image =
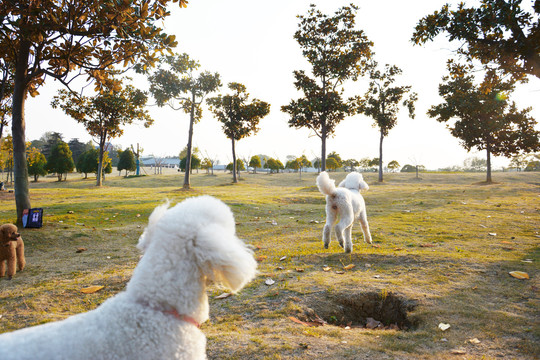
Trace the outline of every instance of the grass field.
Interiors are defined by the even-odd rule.
[[[376,173],[364,176],[371,187],[365,197],[375,247],[364,244],[359,224],[352,229],[355,242],[353,254],[344,254],[335,241],[328,250],[322,248],[321,235],[324,222],[324,199],[315,186],[315,174],[242,174],[239,184],[231,185],[231,174],[220,173],[215,175],[193,174],[191,191],[181,190],[183,176],[179,174],[125,178],[110,176],[101,188],[95,188],[95,180],[84,180],[75,177],[59,184],[51,178],[30,185],[32,206],[44,208],[44,226],[40,229],[22,229],[22,235],[26,245],[27,268],[12,280],[0,279],[0,333],[61,319],[92,309],[124,288],[139,258],[135,245],[153,208],[168,198],[173,204],[187,197],[208,194],[223,200],[232,208],[236,218],[238,235],[255,249],[260,275],[237,295],[224,299],[214,299],[226,290],[214,286],[210,288],[210,320],[201,327],[208,338],[209,359],[540,359],[539,247],[540,237],[540,173],[494,173],[496,184],[484,185],[485,174],[451,174],[425,173],[419,181],[410,174],[385,174],[385,184],[376,184]],[[3,191],[0,195],[0,223],[13,222],[15,210],[13,195]],[[80,289],[91,285],[104,285],[103,289],[93,294],[82,294]],[[525,271],[531,279],[521,280],[508,275],[512,271]],[[384,323],[380,327],[365,328],[369,317]],[[346,173],[332,173],[331,177],[341,181]],[[440,322],[451,325],[445,332],[438,328]],[[310,327],[320,319],[327,324]],[[264,283],[269,278],[276,282],[269,286]]]

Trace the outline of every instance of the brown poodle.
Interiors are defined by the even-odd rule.
[[[0,226],[0,277],[5,276],[6,268],[5,263],[7,260],[7,270],[8,280],[11,280],[12,276],[15,275],[17,266],[18,264],[18,270],[21,271],[24,269],[26,261],[24,255],[24,243],[16,226],[12,224],[5,224]]]

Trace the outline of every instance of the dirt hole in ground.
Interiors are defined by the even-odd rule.
[[[305,300],[305,306],[302,314],[298,314],[298,318],[307,323],[324,325],[325,324],[340,326],[361,327],[372,329],[384,329],[409,330],[417,327],[419,321],[410,314],[417,306],[418,302],[400,295],[384,291],[374,291],[372,292],[364,292],[318,293]]]

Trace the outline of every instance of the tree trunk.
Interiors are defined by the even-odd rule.
[[[106,137],[101,137],[99,145],[98,167],[97,172],[96,186],[100,187],[102,184],[103,162],[103,158],[105,142]]]
[[[232,140],[232,148],[233,166],[233,183],[237,183],[238,182],[236,174],[237,166],[236,161],[235,146],[235,142],[233,138]]]
[[[488,143],[486,148],[487,156],[487,161],[486,166],[487,164],[487,170],[486,183],[492,183],[491,168],[491,157],[490,144]]]
[[[192,92],[192,97],[190,113],[190,121],[188,137],[187,152],[186,164],[184,181],[183,188],[186,189],[190,189],[190,179],[191,167],[192,147],[193,127],[194,123],[195,109],[195,94],[196,93]]]
[[[22,40],[19,45],[17,62],[14,79],[14,89],[12,99],[12,128],[13,152],[15,183],[14,182],[17,219],[16,224],[22,226],[22,216],[23,210],[31,207],[29,195],[28,170],[26,156],[25,133],[25,120],[24,109],[27,92],[27,84],[26,80],[30,47],[30,42]]]
[[[326,169],[326,142],[327,132],[326,125],[323,125],[321,131],[321,140],[322,144],[321,149],[321,171],[325,171]]]
[[[381,129],[380,136],[379,155],[379,171],[378,180],[379,182],[383,182],[383,141],[384,137],[383,132]]]

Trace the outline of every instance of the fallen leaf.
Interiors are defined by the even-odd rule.
[[[231,293],[230,293],[227,292],[223,293],[215,297],[215,299],[224,299],[229,297],[233,294]]]
[[[372,244],[372,247],[379,248],[380,248],[380,245],[376,244]]]
[[[456,355],[465,355],[466,353],[466,351],[462,349],[453,349],[452,351],[451,349],[451,354]]]
[[[488,233],[488,235],[492,236],[496,236],[498,234],[494,233]]]
[[[318,326],[322,325],[322,324],[314,322],[305,322],[298,319],[292,316],[287,317],[292,321],[299,324],[310,327]]]
[[[74,211],[71,210],[66,213],[70,214],[74,214]]]
[[[482,224],[479,224],[479,226],[483,228],[487,228],[488,227]]]
[[[259,262],[263,262],[262,261],[267,259],[267,256],[265,255],[260,255],[262,256],[258,256],[256,260]]]
[[[450,328],[450,324],[443,323],[439,323],[438,327],[441,331],[445,331]]]
[[[311,220],[310,223],[320,224],[319,223],[319,221],[315,220]]]
[[[355,266],[354,264],[350,264],[348,265],[343,267],[344,270],[349,270],[355,267]]]
[[[81,253],[88,250],[86,249],[88,248],[81,247],[77,249],[76,252],[77,253]]]
[[[326,272],[330,271],[332,269],[329,267],[323,267],[323,271]]]
[[[296,271],[299,272],[304,272],[304,269],[302,268],[296,268]]]
[[[513,277],[519,279],[529,279],[529,275],[527,273],[520,271],[512,271],[508,273]]]
[[[94,293],[104,288],[104,286],[98,285],[94,285],[96,286],[91,286],[84,288],[83,287],[80,291],[83,293],[88,294]]]
[[[405,249],[398,247],[393,249],[395,251],[400,251]]]
[[[284,267],[280,266],[276,267],[276,270],[284,270]]]
[[[476,338],[472,338],[468,340],[470,342],[468,343],[475,344],[479,344],[480,342],[481,341]]]
[[[380,277],[380,275],[375,275],[372,277],[379,279]]]
[[[273,285],[275,282],[275,281],[269,278],[267,280],[266,278],[265,284],[269,286]]]
[[[141,217],[141,214],[136,214],[136,217]]]
[[[420,244],[420,247],[433,247],[436,245],[432,244]]]
[[[280,258],[279,261],[284,261],[287,257],[288,256],[284,256]]]
[[[511,245],[514,243],[507,241],[501,241],[502,244],[506,244]]]
[[[342,271],[337,271],[334,273],[339,274],[343,274],[346,272]]]

